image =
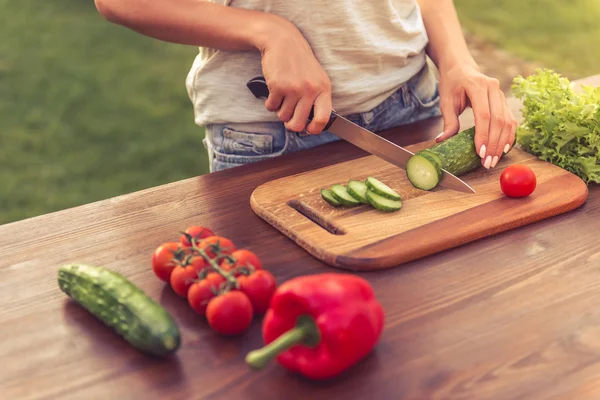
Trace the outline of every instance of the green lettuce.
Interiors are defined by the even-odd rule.
[[[526,151],[577,175],[587,183],[600,183],[600,88],[582,85],[580,91],[575,91],[568,79],[548,69],[538,69],[535,73],[525,78],[521,76],[515,77],[512,87],[513,95],[522,101],[523,123],[516,129],[517,144]]]

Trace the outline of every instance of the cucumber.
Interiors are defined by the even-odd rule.
[[[414,187],[426,191],[434,189],[439,183],[440,179],[439,170],[436,163],[426,156],[418,153],[409,158],[406,167],[406,173],[409,180]]]
[[[477,153],[474,142],[475,132],[475,128],[473,127],[461,132],[446,140],[435,145],[427,150],[436,154],[442,160],[442,168],[454,175],[459,176],[471,171],[481,166],[481,159]]]
[[[442,176],[442,169],[441,165],[442,165],[441,161],[435,153],[425,150],[422,151],[416,154],[418,154],[430,161],[436,170],[437,171],[438,179],[441,180]]]
[[[377,194],[383,197],[393,200],[401,200],[401,196],[396,192],[392,189],[380,181],[372,177],[368,177],[365,182],[368,189]]]
[[[357,200],[364,204],[370,204],[366,196],[367,188],[366,184],[364,182],[357,180],[349,180],[347,190],[349,194]]]
[[[68,264],[60,267],[58,271],[58,284],[61,290],[118,334],[135,348],[147,354],[158,356],[165,356],[178,350],[181,343],[179,328],[169,313],[141,290],[121,275],[101,267],[82,264]]]
[[[370,190],[367,189],[366,196],[370,204],[375,208],[381,211],[386,212],[392,212],[400,210],[402,206],[402,200],[395,200],[384,197]]]
[[[481,166],[481,159],[477,153],[474,143],[475,132],[475,128],[473,127],[462,131],[450,138],[412,156],[407,163],[406,170],[407,177],[412,184],[419,189],[424,190],[431,190],[437,187],[441,178],[438,167],[456,176],[460,176]]]
[[[342,206],[340,202],[336,200],[331,191],[332,190],[326,189],[321,189],[321,196],[326,202],[335,207],[337,207]]]
[[[337,201],[343,205],[348,206],[356,206],[360,204],[360,201],[351,196],[348,192],[346,186],[339,184],[331,186],[330,190],[333,196]]]

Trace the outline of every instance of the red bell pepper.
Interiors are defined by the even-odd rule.
[[[373,289],[365,279],[351,274],[326,273],[294,278],[282,284],[275,292],[263,321],[262,332],[266,347],[250,352],[245,359],[251,367],[261,368],[274,358],[284,367],[312,379],[326,379],[336,376],[356,364],[372,350],[380,338],[384,324],[384,310],[375,297]]]

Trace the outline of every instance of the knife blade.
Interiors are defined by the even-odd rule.
[[[330,118],[323,130],[330,132],[367,152],[380,158],[387,162],[404,170],[409,159],[414,153],[352,122],[338,114],[332,111]],[[467,193],[477,193],[467,183],[442,168],[442,178],[438,185],[457,191]],[[247,82],[248,88],[256,98],[262,99],[269,97],[269,91],[264,77],[256,77]],[[312,121],[313,115],[313,109],[311,109],[308,119]]]

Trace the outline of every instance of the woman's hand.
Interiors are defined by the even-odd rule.
[[[517,123],[508,106],[504,95],[497,80],[482,74],[477,67],[471,64],[459,64],[444,71],[440,69],[440,82],[439,86],[441,111],[444,119],[444,131],[435,139],[439,142],[450,137],[459,132],[459,116],[467,106],[472,106],[475,120],[475,146],[485,168],[495,167],[502,155],[508,151],[514,142]]]
[[[265,103],[265,107],[270,111],[276,111],[278,117],[289,130],[297,132],[305,130],[311,134],[317,134],[321,132],[329,120],[332,109],[331,88],[331,83],[326,73],[315,57],[310,46],[297,28],[286,20],[273,16],[273,22],[269,38],[260,49],[262,56],[262,69],[270,94]],[[314,104],[314,117],[307,127],[309,113]]]

